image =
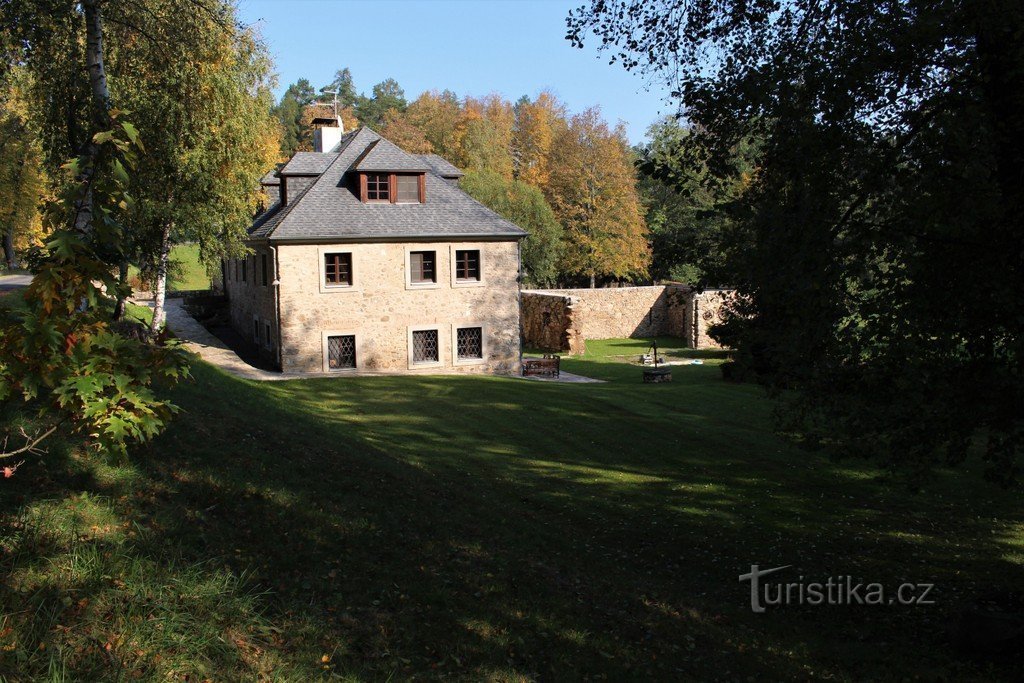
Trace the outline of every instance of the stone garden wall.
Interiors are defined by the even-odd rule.
[[[584,289],[526,290],[521,293],[523,342],[525,346],[544,350],[582,353],[586,339],[635,338],[670,336],[685,338],[692,348],[719,348],[708,334],[708,328],[719,320],[721,305],[730,290],[707,290],[698,294],[683,285],[658,285],[660,286]]]
[[[543,292],[525,291],[521,294],[523,343],[526,347],[548,351],[567,351],[573,354],[582,354],[584,350],[584,339],[577,310],[571,296]]]
[[[709,336],[709,327],[721,321],[723,305],[728,297],[732,295],[732,290],[725,290],[717,289],[689,294],[689,303],[687,307],[688,323],[685,328],[686,336],[692,348],[703,349],[715,349],[722,347]]]

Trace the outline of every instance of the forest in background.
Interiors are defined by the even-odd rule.
[[[337,100],[339,115],[346,130],[365,124],[412,154],[436,153],[465,171],[461,186],[468,194],[531,233],[523,246],[524,280],[529,286],[600,286],[612,284],[642,284],[667,279],[701,283],[715,262],[723,214],[718,208],[738,186],[709,188],[699,163],[682,184],[674,176],[688,130],[673,117],[652,125],[646,144],[630,147],[623,124],[612,125],[604,120],[597,105],[574,114],[549,90],[512,102],[498,95],[461,96],[449,90],[429,90],[410,101],[394,78],[374,85],[368,94],[357,92],[350,69],[345,68],[319,90],[305,78],[290,85],[272,111],[281,126],[281,158],[312,149],[311,104]]]

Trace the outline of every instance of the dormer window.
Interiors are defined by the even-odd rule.
[[[390,181],[390,175],[381,173],[366,174],[366,201],[376,201],[391,202]]]
[[[359,174],[360,194],[362,202],[387,203],[423,203],[425,199],[425,173],[390,173],[364,172]]]
[[[397,192],[396,203],[420,203],[419,182],[419,175],[397,175]]]

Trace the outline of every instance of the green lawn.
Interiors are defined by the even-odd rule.
[[[942,473],[915,497],[860,463],[837,463],[795,448],[769,431],[770,405],[754,386],[723,383],[715,361],[675,369],[673,385],[641,385],[639,368],[611,360],[633,342],[591,344],[592,357],[564,361],[566,370],[607,380],[604,384],[567,385],[485,377],[368,377],[257,383],[236,380],[197,362],[194,381],[174,392],[183,412],[164,436],[136,453],[131,464],[97,463],[94,457],[55,448],[42,464],[30,463],[0,485],[0,606],[0,675],[15,679],[279,680],[449,678],[506,680],[629,679],[1021,679],[1021,666],[960,659],[943,639],[948,616],[977,593],[1024,586],[1024,515],[1019,496],[984,485],[976,472]],[[794,565],[790,580],[847,574],[893,586],[903,581],[936,583],[934,607],[781,607],[751,614],[748,585],[737,580],[751,566]]]
[[[210,279],[205,266],[200,260],[198,245],[192,244],[173,245],[170,256],[170,260],[177,263],[177,267],[172,267],[173,277],[169,277],[168,290],[173,291],[201,290],[210,288]],[[136,277],[139,271],[134,265],[129,268],[129,277]]]

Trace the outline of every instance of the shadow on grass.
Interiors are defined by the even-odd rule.
[[[51,610],[53,623],[103,631],[104,612],[116,624],[160,607],[144,593],[171,585],[168,628],[175,633],[202,632],[197,644],[178,643],[176,662],[195,660],[194,670],[222,678],[267,673],[307,680],[331,671],[371,678],[418,675],[482,678],[840,678],[984,675],[976,663],[957,661],[942,644],[944,615],[981,587],[1013,586],[1023,579],[1020,563],[1004,559],[1020,538],[1022,512],[1012,495],[989,489],[973,473],[941,474],[926,495],[912,497],[878,482],[869,469],[800,452],[768,431],[768,405],[752,387],[723,384],[715,367],[681,367],[673,385],[641,385],[635,368],[618,363],[567,360],[568,370],[607,380],[608,384],[560,385],[481,377],[380,377],[246,383],[199,364],[196,382],[175,392],[186,413],[130,467],[88,467],[70,455],[51,475],[51,494],[89,491],[86,517],[46,528],[98,527],[89,544],[103,549],[85,570],[63,572],[68,585],[5,594],[13,609]],[[749,587],[736,579],[752,565],[794,564],[794,578],[848,574],[883,583],[936,582],[937,608],[781,608],[764,616],[749,613]],[[39,543],[11,528],[5,532],[18,549],[3,566],[22,588],[77,552],[67,537]],[[72,672],[110,677],[114,667],[166,674],[167,667],[117,644],[105,655],[66,662]],[[171,559],[177,567],[127,592],[104,575],[138,575],[123,565],[162,566]],[[24,627],[30,640],[22,671],[45,672],[50,661],[35,643],[59,638]],[[31,504],[31,487],[3,505],[8,515]],[[245,574],[248,590],[224,584],[222,593],[201,586]],[[211,624],[225,634],[226,648],[211,643]],[[201,626],[183,617],[194,609],[204,615]]]

